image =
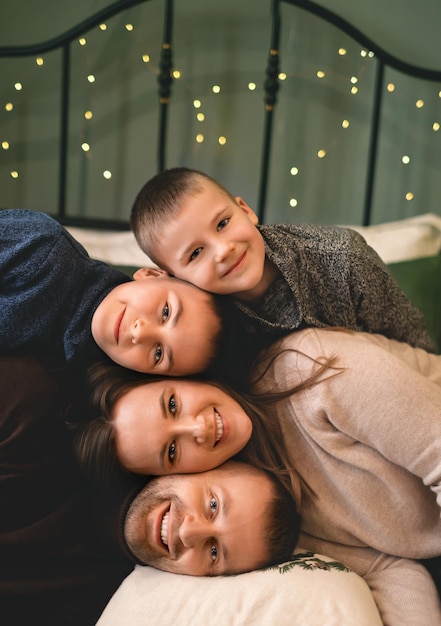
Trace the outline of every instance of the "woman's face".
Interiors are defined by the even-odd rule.
[[[137,473],[155,475],[202,472],[218,466],[239,452],[247,444],[252,432],[251,420],[237,402],[221,389],[211,384],[181,379],[168,379],[163,381],[153,382],[132,389],[117,401],[112,416],[115,430],[117,455],[124,468]]]

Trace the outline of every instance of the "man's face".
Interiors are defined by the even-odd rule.
[[[125,367],[139,372],[180,376],[196,373],[205,370],[213,355],[213,341],[220,329],[220,321],[213,308],[212,296],[188,283],[169,277],[164,271],[145,268],[134,274],[135,280],[121,284],[111,291],[99,305],[93,316],[91,328],[94,339],[99,347],[115,362]]]
[[[265,474],[258,470],[250,474],[238,463],[230,462],[220,467],[200,474],[164,476],[154,479],[148,484],[133,502],[125,521],[125,538],[132,552],[145,564],[169,572],[199,576],[210,576],[239,573],[259,568],[266,564],[268,549],[263,537],[266,526],[266,513],[268,505],[273,496],[273,485]]]

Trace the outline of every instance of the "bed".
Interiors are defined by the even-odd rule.
[[[35,109],[35,99],[16,107],[21,117],[8,119],[9,142],[3,142],[0,176],[7,174],[0,199],[2,207],[25,207],[48,212],[64,223],[94,258],[106,261],[129,272],[152,263],[138,248],[128,227],[128,214],[135,193],[149,175],[175,163],[221,173],[222,182],[244,195],[256,209],[261,222],[302,221],[348,225],[359,231],[389,266],[405,292],[424,313],[431,335],[441,350],[441,222],[439,166],[441,155],[439,144],[434,143],[435,127],[423,130],[421,122],[410,117],[408,133],[418,136],[418,152],[426,151],[430,166],[422,159],[418,181],[425,172],[428,184],[415,183],[415,168],[410,177],[401,165],[389,167],[397,155],[393,153],[395,133],[394,105],[384,100],[393,82],[405,78],[428,94],[441,82],[441,72],[412,65],[397,59],[338,16],[307,0],[269,1],[255,10],[265,31],[265,56],[256,47],[252,72],[262,84],[259,101],[251,100],[251,89],[233,92],[224,107],[209,109],[220,118],[230,111],[227,139],[237,134],[237,142],[227,140],[227,148],[192,141],[177,129],[183,124],[195,130],[194,81],[180,82],[174,66],[191,67],[177,52],[183,32],[176,19],[181,9],[171,1],[127,0],[115,2],[57,38],[29,46],[0,47],[0,61],[11,81],[20,60],[49,58],[60,70],[59,78],[44,84],[45,92],[38,91],[39,82],[30,75],[38,105],[46,101],[50,126],[45,126],[42,114],[31,120],[28,112]],[[122,583],[101,616],[97,626],[134,626],[175,624],[204,626],[214,620],[221,626],[266,626],[272,623],[294,626],[376,626],[382,623],[368,587],[360,577],[324,555],[305,553],[300,546],[292,561],[273,568],[232,577],[194,579],[138,566]],[[351,66],[347,66],[328,89],[326,101],[322,101],[315,85],[305,80],[305,65],[287,55],[297,50],[288,44],[294,9],[301,28],[315,28],[318,20],[325,20],[332,32],[343,32],[348,49],[361,49],[369,101],[353,109],[356,133],[351,140],[325,132],[328,153],[334,149],[335,160],[323,171],[321,158],[306,166],[309,177],[301,180],[284,143],[303,143],[302,129],[294,128],[291,117],[303,120],[306,128],[310,111],[301,107],[306,98],[318,114],[327,106],[341,125],[345,120],[346,101],[337,93],[339,80],[351,83]],[[128,71],[132,61],[121,57],[123,47],[101,69],[109,90],[100,92],[101,101],[114,94],[116,69],[124,86],[118,107],[92,132],[83,118],[89,96],[79,86],[81,61],[78,45],[82,39],[97,37],[97,31],[112,20],[128,31],[132,18],[139,16],[157,46],[154,69],[147,75],[147,92],[142,91],[140,73]],[[106,183],[96,163],[104,154],[112,157]],[[124,116],[129,121],[113,142],[112,123]],[[408,180],[424,191],[412,205]],[[284,70],[298,82],[285,84]],[[25,126],[31,129],[25,138],[20,134]],[[140,52],[132,42],[126,50]],[[38,183],[43,179],[55,183],[42,186]],[[81,150],[73,147],[82,138]],[[289,134],[293,142],[281,141]],[[241,73],[241,58],[235,65]],[[245,45],[254,46],[251,37]]]

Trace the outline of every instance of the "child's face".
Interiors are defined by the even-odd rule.
[[[143,268],[134,274],[135,280],[121,284],[111,291],[99,305],[92,318],[91,330],[96,343],[113,361],[125,367],[139,372],[180,376],[196,373],[205,370],[213,355],[213,341],[220,329],[220,321],[213,308],[211,295],[188,283],[169,277],[165,272],[151,268]]]
[[[158,238],[154,253],[159,265],[166,267],[170,273],[212,293],[241,295],[257,288],[263,277],[265,254],[263,238],[256,227],[258,220],[251,208],[240,198],[233,200],[214,184],[204,180],[202,192],[184,197],[177,214],[165,225],[163,233]]]
[[[252,430],[251,420],[237,402],[221,389],[211,384],[183,379],[171,379],[146,384],[132,389],[117,401],[112,415],[116,436],[116,447],[119,460],[126,469],[139,473],[158,475],[174,473],[189,473],[205,471],[216,467],[239,452],[249,440]]]

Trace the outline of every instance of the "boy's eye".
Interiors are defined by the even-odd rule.
[[[216,498],[214,497],[213,496],[210,500],[209,505],[210,509],[213,514],[217,513],[218,507],[218,503]]]
[[[199,255],[202,250],[202,248],[200,247],[196,249],[195,249],[190,256],[190,262],[199,256]]]
[[[168,303],[166,303],[162,311],[162,319],[163,321],[167,321],[169,317],[170,312],[169,308]]]
[[[210,546],[210,556],[212,561],[214,562],[217,560],[218,552],[217,548],[215,545],[211,545],[213,546]]]
[[[155,365],[159,363],[161,361],[163,354],[163,347],[158,344],[155,350],[154,359],[154,361]]]
[[[218,225],[217,228],[218,231],[223,229],[228,223],[229,222],[229,218],[224,218],[226,219],[221,220]]]
[[[176,456],[176,443],[174,442],[172,442],[169,447],[168,452],[168,457],[171,464],[173,464],[175,460]]]

